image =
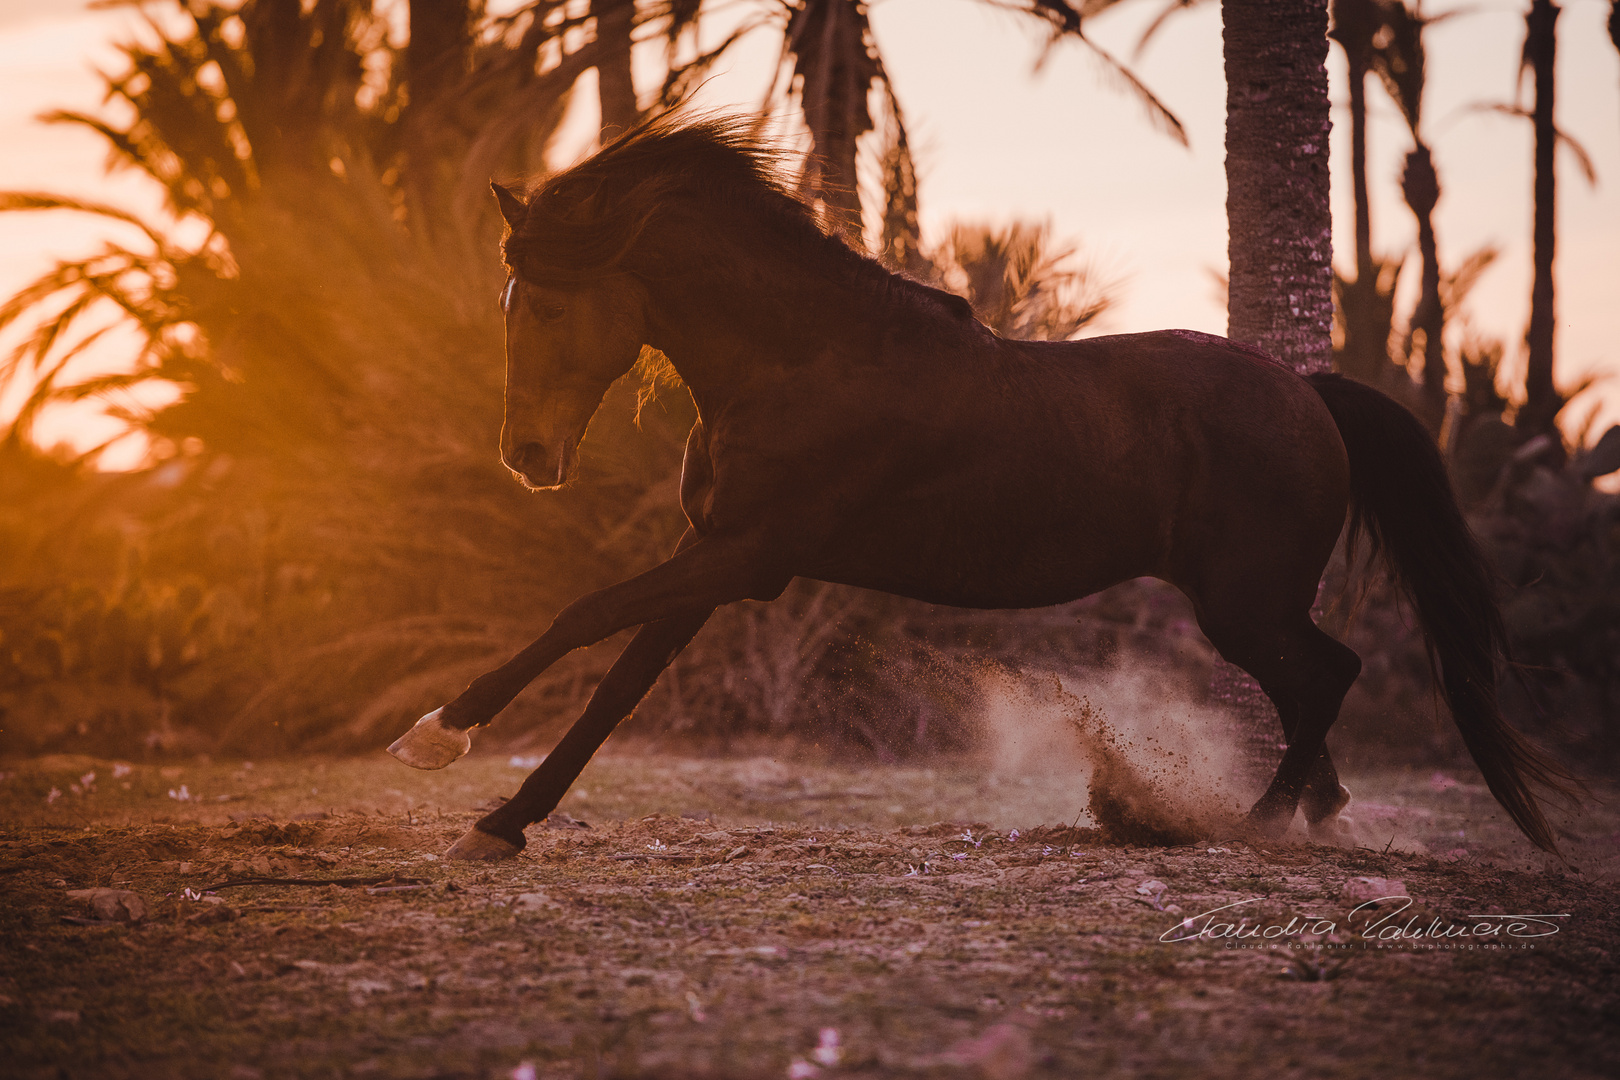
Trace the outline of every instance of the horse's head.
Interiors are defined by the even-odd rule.
[[[501,456],[508,468],[531,489],[556,488],[567,481],[575,463],[578,444],[609,386],[635,363],[644,340],[647,294],[641,283],[627,272],[608,270],[568,278],[546,273],[544,282],[527,279],[519,262],[509,275],[499,300],[504,314],[507,368]],[[503,216],[516,234],[522,230],[531,206],[498,184],[494,186]]]

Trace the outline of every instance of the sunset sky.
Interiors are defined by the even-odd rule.
[[[873,26],[908,119],[919,158],[924,232],[937,236],[951,220],[1044,220],[1122,286],[1103,333],[1179,326],[1222,333],[1226,324],[1215,281],[1225,270],[1222,72],[1218,5],[1210,3],[1170,20],[1133,67],[1187,126],[1190,150],[1151,129],[1138,103],[1112,85],[1084,48],[1068,43],[1053,52],[1040,74],[1031,73],[1041,42],[1026,21],[969,0],[880,0],[872,5]],[[1531,133],[1528,121],[1464,110],[1470,102],[1513,100],[1523,31],[1521,3],[1481,3],[1429,31],[1425,135],[1435,149],[1443,192],[1436,218],[1443,267],[1489,243],[1503,252],[1469,299],[1467,322],[1472,331],[1508,342],[1509,363],[1521,363],[1530,279]],[[1587,373],[1614,372],[1599,428],[1620,420],[1620,77],[1620,59],[1604,31],[1608,2],[1573,0],[1559,19],[1559,125],[1587,148],[1600,177],[1589,187],[1566,151],[1559,158],[1558,379],[1566,387]],[[98,109],[101,83],[93,69],[117,64],[107,43],[131,32],[137,21],[130,11],[90,11],[78,0],[0,0],[0,189],[57,191],[95,198],[142,212],[156,210],[156,194],[131,173],[104,175],[105,150],[90,132],[42,125],[33,118],[50,108]],[[93,248],[101,226],[66,213],[0,216],[0,293],[8,295],[59,257]],[[1415,226],[1399,195],[1397,177],[1409,136],[1392,102],[1373,86],[1370,160],[1375,246],[1385,254],[1414,248]],[[1330,52],[1336,246],[1341,267],[1352,251],[1343,57]],[[775,47],[762,36],[703,90],[705,103],[752,108],[758,102]],[[1160,4],[1145,0],[1087,23],[1094,39],[1125,59]],[[116,430],[116,423],[76,410],[42,424],[41,438],[91,446]],[[590,128],[588,95],[582,95],[578,131]],[[1415,250],[1404,283],[1411,292],[1417,283]],[[126,465],[139,449],[133,446],[107,463]],[[103,349],[96,363],[115,363],[117,354]]]

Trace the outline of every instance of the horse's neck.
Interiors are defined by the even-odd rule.
[[[822,259],[799,260],[757,244],[745,249],[723,243],[688,258],[673,272],[661,273],[652,290],[654,340],[648,342],[665,352],[696,398],[700,411],[721,406],[747,377],[773,365],[790,366],[818,356],[848,355],[853,361],[861,350],[870,348],[870,336],[861,329],[870,325],[879,301],[877,292],[828,272]]]

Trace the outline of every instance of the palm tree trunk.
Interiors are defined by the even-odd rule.
[[[1554,123],[1556,24],[1560,9],[1549,0],[1534,0],[1526,18],[1527,34],[1523,57],[1534,73],[1535,101],[1533,116],[1535,137],[1534,164],[1533,284],[1527,342],[1526,404],[1519,412],[1516,426],[1526,435],[1556,433],[1555,418],[1564,403],[1554,387],[1553,370],[1555,318],[1553,265],[1555,249],[1555,155],[1557,134]]]
[[[1234,339],[1259,346],[1305,374],[1331,369],[1332,293],[1330,187],[1328,166],[1329,106],[1325,65],[1328,25],[1326,0],[1221,0],[1227,93],[1226,159],[1230,273],[1228,335]],[[1279,727],[1273,708],[1253,680],[1234,666],[1222,664],[1212,680],[1212,694],[1228,701],[1237,715],[1235,732],[1245,747],[1254,778],[1267,776],[1278,760]]]
[[[802,193],[821,202],[830,222],[858,247],[863,246],[861,209],[857,168],[857,139],[874,127],[866,98],[880,70],[870,50],[868,20],[865,0],[807,0],[794,14],[789,25],[790,46],[794,54],[804,116],[812,138],[813,159],[807,164]]]
[[[1351,162],[1354,215],[1354,234],[1357,276],[1358,281],[1374,274],[1370,235],[1370,202],[1368,190],[1366,162],[1366,84],[1368,66],[1364,58],[1358,62],[1352,61],[1349,70],[1349,106],[1351,125]]]
[[[1348,109],[1350,118],[1351,168],[1354,214],[1355,263],[1358,283],[1368,281],[1377,272],[1371,251],[1370,207],[1366,163],[1366,82],[1371,70],[1373,36],[1380,22],[1374,0],[1332,0],[1333,26],[1329,35],[1341,45],[1347,61]]]
[[[1227,87],[1227,164],[1230,279],[1228,336],[1258,346],[1305,373],[1331,369],[1332,293],[1328,155],[1329,120],[1326,69],[1326,0],[1222,0]]]
[[[624,132],[635,126],[639,117],[639,106],[632,76],[632,36],[636,11],[634,0],[592,0],[592,10],[596,24],[596,36],[599,52],[597,66],[603,142],[613,134]]]
[[[1375,261],[1371,247],[1370,203],[1366,160],[1366,83],[1371,70],[1374,34],[1381,23],[1375,0],[1332,0],[1332,29],[1329,36],[1339,43],[1346,57],[1351,150],[1350,159],[1354,214],[1355,278],[1340,281],[1340,317],[1344,338],[1338,359],[1340,371],[1363,381],[1376,382],[1388,366],[1389,319],[1379,290],[1381,269]]]
[[[409,37],[405,51],[406,74],[412,108],[424,106],[458,83],[465,73],[473,42],[473,30],[483,3],[472,0],[409,0]]]
[[[408,215],[419,234],[425,237],[432,226],[441,197],[453,185],[452,172],[439,148],[443,123],[441,106],[467,73],[474,41],[474,29],[482,9],[482,0],[409,0],[409,36],[404,54],[408,109],[405,131],[405,183]]]
[[[1424,418],[1432,431],[1438,432],[1445,412],[1447,368],[1443,348],[1444,310],[1440,295],[1440,272],[1433,215],[1440,193],[1431,153],[1423,142],[1418,141],[1415,149],[1408,154],[1402,177],[1403,193],[1418,222],[1422,276],[1419,300],[1411,321],[1414,339],[1418,330],[1423,334],[1423,380],[1422,395]]]
[[[1611,0],[1611,10],[1607,25],[1607,29],[1612,43],[1618,52],[1620,49],[1620,0]]]

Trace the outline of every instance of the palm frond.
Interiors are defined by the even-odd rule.
[[[168,241],[162,233],[136,215],[110,205],[69,196],[35,192],[0,191],[0,212],[67,210],[96,215],[131,225],[143,232],[153,244],[155,252],[162,258],[168,252]]]
[[[1570,150],[1575,157],[1584,178],[1592,188],[1597,185],[1598,177],[1592,158],[1583,145],[1573,136],[1555,126],[1554,133],[1557,142]],[[1495,102],[1475,102],[1461,107],[1456,115],[1461,115],[1485,112],[1509,116],[1521,119],[1534,120],[1534,111],[1521,105]]]
[[[1152,126],[1173,138],[1185,147],[1190,145],[1185,128],[1174,114],[1127,66],[1085,35],[1077,32],[1076,36],[1102,62],[1105,73],[1137,99],[1144,109]]]

